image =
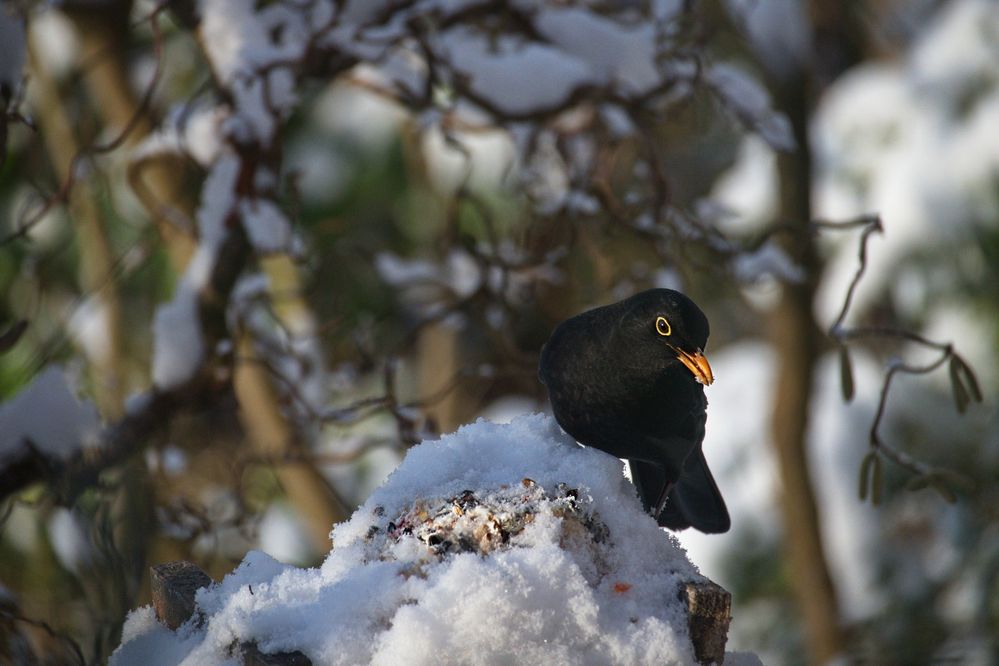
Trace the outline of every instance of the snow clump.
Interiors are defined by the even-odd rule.
[[[623,477],[620,461],[602,452],[578,446],[546,415],[530,415],[501,426],[482,420],[410,450],[402,464],[352,517],[332,530],[333,549],[320,567],[303,569],[283,564],[255,551],[219,583],[198,591],[196,614],[175,632],[158,623],[150,606],[129,615],[111,666],[139,663],[204,665],[234,663],[233,647],[251,640],[265,653],[300,651],[315,664],[480,664],[503,663],[584,664],[695,664],[687,628],[686,610],[678,595],[681,584],[701,578],[673,537],[642,511],[633,486]]]

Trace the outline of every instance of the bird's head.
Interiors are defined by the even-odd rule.
[[[707,318],[697,305],[682,293],[668,289],[652,289],[635,295],[623,302],[624,310],[621,325],[631,342],[656,358],[662,358],[663,354],[675,359],[688,369],[699,383],[709,386],[714,380],[711,368],[703,352],[710,332]]]

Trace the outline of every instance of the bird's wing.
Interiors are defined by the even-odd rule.
[[[653,463],[635,459],[629,459],[628,463],[632,481],[636,488],[645,510],[650,513],[654,513],[658,508],[658,502],[669,482],[666,473],[662,467]]]
[[[660,525],[673,529],[682,529],[691,526],[705,533],[722,533],[729,530],[731,523],[727,508],[708,466],[702,451],[699,447],[688,459],[678,480],[670,491],[664,509],[657,519]]]

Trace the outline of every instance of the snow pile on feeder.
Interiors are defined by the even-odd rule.
[[[498,549],[519,547],[527,529],[537,520],[558,519],[554,526],[558,534],[558,543],[574,560],[586,580],[594,585],[609,572],[604,554],[607,548],[608,528],[589,507],[591,500],[579,497],[579,491],[562,484],[551,494],[531,479],[526,477],[512,486],[505,484],[490,492],[464,491],[459,495],[443,500],[419,500],[394,520],[373,524],[368,533],[381,557],[392,558],[395,545],[404,540],[414,538],[426,546],[425,552],[418,553],[407,572],[426,577],[426,565],[458,553],[472,553],[486,555]],[[384,511],[376,506],[375,515],[384,516]]]
[[[596,664],[695,664],[687,626],[687,611],[678,593],[686,582],[702,580],[671,536],[642,511],[633,487],[622,476],[621,462],[599,451],[582,448],[562,433],[550,417],[533,414],[503,426],[480,421],[443,438],[414,447],[397,470],[350,519],[332,530],[333,548],[321,567],[307,570],[285,565],[254,551],[225,580],[197,592],[195,614],[174,632],[158,622],[150,606],[131,613],[111,664],[223,664],[238,661],[238,647],[252,641],[261,653],[299,652],[315,664],[565,663]]]

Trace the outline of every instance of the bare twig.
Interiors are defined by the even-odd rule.
[[[909,364],[897,359],[891,360],[884,378],[876,411],[869,432],[869,441],[872,455],[888,459],[911,474],[916,487],[932,486],[949,502],[955,497],[951,486],[968,487],[971,481],[953,471],[937,467],[922,461],[886,441],[880,431],[887,410],[888,398],[893,380],[898,374],[923,375],[931,373],[947,363],[951,364],[951,381],[960,412],[971,397],[980,403],[982,397],[972,370],[965,360],[956,353],[951,343],[936,342],[907,329],[884,326],[864,326],[848,327],[844,323],[853,301],[856,290],[867,267],[867,253],[868,243],[873,234],[884,232],[880,216],[866,215],[842,222],[816,221],[811,224],[817,229],[846,230],[861,228],[858,253],[858,266],[845,295],[843,305],[828,331],[828,335],[840,345],[844,395],[848,401],[852,395],[852,373],[847,346],[851,341],[873,338],[891,338],[914,343],[939,353],[937,359],[922,365]],[[868,484],[874,484],[871,495],[876,501],[880,494],[880,474],[868,474],[869,465],[862,466],[860,493],[862,498],[866,497]]]
[[[46,622],[41,620],[30,618],[12,610],[8,605],[0,606],[0,617],[15,622],[20,622],[40,629],[69,648],[79,666],[86,666],[87,662],[78,643],[71,637],[55,629]]]
[[[815,228],[844,230],[853,228],[857,226],[864,226],[859,243],[859,262],[857,270],[847,290],[841,310],[831,326],[829,331],[829,335],[841,342],[841,327],[851,305],[857,287],[867,267],[867,246],[870,236],[876,232],[881,234],[884,230],[879,216],[863,216],[857,219],[839,223],[824,221],[817,221],[812,223]]]
[[[153,36],[153,48],[155,59],[155,67],[153,75],[143,94],[139,107],[119,133],[108,141],[101,144],[95,143],[78,150],[71,160],[66,175],[57,191],[48,197],[29,215],[17,222],[13,231],[0,238],[0,247],[16,240],[26,238],[31,229],[41,221],[50,210],[68,201],[72,190],[79,176],[83,162],[93,156],[112,152],[122,146],[146,116],[154,94],[159,84],[163,71],[162,36],[158,20],[161,13],[168,8],[169,2],[165,0],[158,5],[150,12],[148,19]]]

